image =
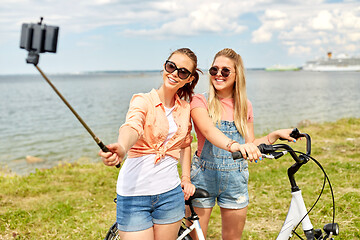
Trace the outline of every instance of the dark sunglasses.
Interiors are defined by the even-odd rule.
[[[229,69],[225,67],[226,68],[222,68],[221,71],[221,75],[226,78],[227,77],[231,74],[231,73],[230,69]],[[209,70],[209,74],[212,76],[214,76],[218,74],[219,68],[214,66],[215,67],[211,67]]]
[[[180,79],[186,79],[190,76],[191,72],[185,68],[177,68],[176,64],[175,63],[168,60],[166,60],[165,66],[165,70],[170,73],[172,73],[176,70],[177,70],[177,74]]]

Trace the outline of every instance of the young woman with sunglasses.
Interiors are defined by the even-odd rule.
[[[192,128],[190,117],[190,106],[187,100],[191,100],[194,88],[198,81],[197,57],[190,49],[182,48],[173,52],[165,63],[162,74],[163,82],[162,86],[158,89],[145,94],[135,94],[131,100],[125,123],[121,126],[119,131],[118,142],[107,146],[110,152],[99,152],[105,165],[114,166],[122,162],[127,152],[127,158],[120,171],[117,183],[117,220],[121,240],[148,239],[176,239],[185,210],[184,198],[188,199],[194,192],[195,188],[190,181],[191,150],[190,146],[192,138],[190,133]],[[182,179],[179,178],[177,167],[178,159],[182,166]]]
[[[194,125],[198,141],[198,148],[192,160],[191,181],[198,188],[203,188],[209,192],[210,198],[193,199],[193,205],[200,218],[200,224],[205,237],[207,232],[210,216],[216,201],[220,207],[222,222],[222,239],[229,240],[240,239],[244,228],[249,200],[247,184],[249,175],[248,170],[248,162],[244,159],[234,161],[230,152],[241,151],[244,156],[248,156],[248,160],[256,162],[261,159],[261,154],[256,146],[262,143],[271,144],[281,137],[291,141],[296,141],[288,135],[293,131],[289,129],[277,130],[262,138],[255,139],[254,134],[253,114],[251,102],[247,98],[243,63],[240,55],[231,49],[223,49],[216,54],[209,72],[210,76],[210,83],[209,94],[196,94],[191,102],[191,115]]]

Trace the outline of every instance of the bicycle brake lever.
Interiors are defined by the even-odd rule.
[[[262,154],[263,159],[264,158],[270,159],[274,159],[276,158],[272,155],[268,154]]]

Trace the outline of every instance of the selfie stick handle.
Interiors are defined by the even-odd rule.
[[[72,107],[57,89],[51,82],[47,77],[41,70],[38,66],[34,64],[34,65],[43,77],[53,89],[62,100],[72,112],[84,127],[92,137],[104,153],[105,152],[110,152],[110,151],[105,145],[93,132],[83,120]],[[120,167],[120,164],[119,164],[115,166],[118,168]]]

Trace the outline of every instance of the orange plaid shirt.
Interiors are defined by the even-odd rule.
[[[180,157],[180,149],[190,146],[192,139],[191,132],[192,126],[190,118],[190,104],[184,100],[181,100],[176,94],[175,99],[175,107],[172,113],[175,122],[178,128],[176,132],[167,143],[165,146],[164,141],[166,140],[169,130],[169,124],[165,112],[164,106],[159,97],[155,89],[150,92],[145,94],[135,94],[132,98],[126,118],[126,122],[120,127],[128,126],[134,129],[140,136],[138,140],[128,152],[128,157],[133,158],[151,154],[156,154],[155,160],[155,164],[159,162],[166,154],[178,160]]]

